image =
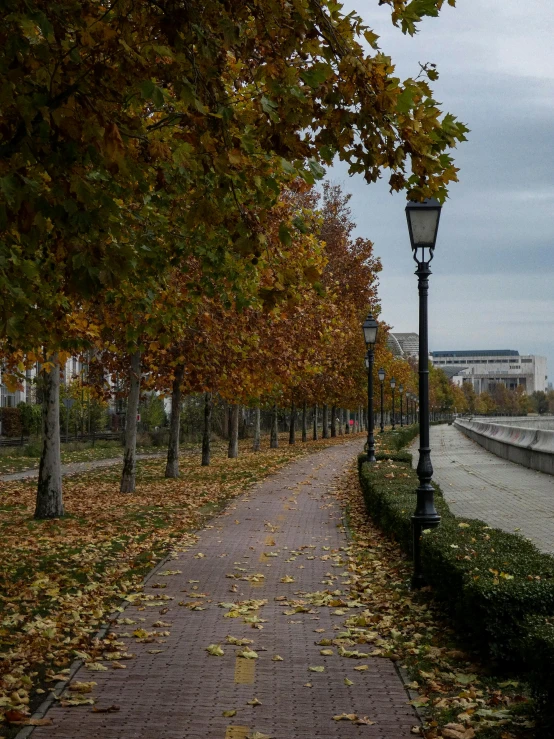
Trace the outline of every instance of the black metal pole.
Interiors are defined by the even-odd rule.
[[[419,301],[419,393],[420,415],[420,438],[419,457],[417,472],[420,484],[416,491],[417,495],[416,509],[412,517],[414,570],[412,581],[412,588],[422,587],[425,583],[422,569],[421,556],[421,538],[422,530],[438,526],[440,522],[440,517],[435,508],[434,501],[434,489],[432,485],[433,468],[431,462],[429,410],[428,323],[428,296],[429,278],[431,271],[428,262],[420,262],[415,273],[418,277]]]
[[[395,388],[392,388],[392,430],[395,430]]]
[[[370,464],[376,461],[375,452],[374,425],[373,392],[373,379],[374,351],[369,348],[367,353],[368,359],[368,428],[367,451],[367,460]]]
[[[381,381],[380,394],[380,433],[384,433],[384,383],[385,382]]]
[[[403,393],[400,393],[400,423],[401,429],[403,426]]]

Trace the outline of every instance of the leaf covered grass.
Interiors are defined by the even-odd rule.
[[[123,458],[123,447],[119,441],[110,441],[98,440],[93,447],[92,442],[72,442],[61,445],[61,454],[62,464],[96,461],[97,460]],[[0,448],[0,475],[20,472],[28,470],[38,469],[41,450],[40,440],[21,446]],[[160,446],[145,446],[136,448],[139,454],[161,453]]]
[[[0,482],[0,539],[2,543],[0,558],[0,717],[8,710],[26,711],[42,699],[40,691],[52,686],[75,657],[75,652],[86,648],[94,634],[123,597],[137,586],[148,571],[169,552],[194,542],[194,531],[228,501],[293,460],[326,447],[357,438],[353,435],[289,446],[282,438],[280,448],[271,450],[264,439],[260,453],[250,451],[251,441],[241,442],[238,459],[228,459],[221,450],[213,456],[211,467],[201,467],[198,455],[186,455],[181,458],[179,479],[164,479],[165,459],[142,460],[138,464],[136,494],[119,494],[120,465],[64,478],[65,518],[46,521],[34,521],[35,481]]]

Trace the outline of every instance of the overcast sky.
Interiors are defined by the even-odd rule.
[[[454,151],[460,182],[451,186],[450,197],[443,207],[430,286],[430,349],[516,349],[523,353],[547,356],[550,382],[554,377],[554,0],[458,0],[457,8],[444,7],[439,18],[425,18],[416,37],[406,37],[391,24],[387,6],[378,7],[377,0],[345,0],[345,10],[356,10],[380,37],[381,50],[391,56],[401,79],[419,74],[418,62],[436,62],[441,77],[433,84],[434,98],[471,128],[468,140]],[[358,234],[371,239],[383,263],[380,291],[383,309],[382,317],[398,331],[418,331],[417,287],[404,212],[405,196],[388,194],[386,172],[382,182],[367,186],[361,177],[350,178],[340,163],[328,174],[353,194],[351,205]]]

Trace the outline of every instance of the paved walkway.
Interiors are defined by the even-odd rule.
[[[62,466],[61,471],[63,476],[82,473],[93,469],[117,465],[123,463],[123,456],[120,456],[103,459],[70,463]],[[0,481],[9,481],[27,479],[38,478],[39,468],[34,468],[14,473],[0,475]],[[166,452],[142,454],[136,454],[137,460],[146,459],[158,458],[166,456]]]
[[[393,662],[378,656],[355,660],[321,654],[320,638],[333,638],[347,616],[327,607],[308,606],[296,613],[290,601],[302,599],[303,594],[332,588],[347,593],[345,576],[331,552],[347,542],[340,528],[341,512],[330,490],[346,465],[361,451],[362,441],[357,438],[293,463],[240,498],[201,533],[197,546],[177,554],[149,577],[144,590],[146,600],[136,600],[119,615],[128,622],[113,628],[120,641],[119,651],[135,653],[135,658],[121,662],[127,669],[111,669],[96,672],[82,666],[73,679],[83,682],[94,681],[95,706],[63,707],[57,703],[46,715],[54,725],[34,729],[33,739],[235,739],[271,737],[278,739],[352,738],[377,739],[408,739],[418,721]],[[227,636],[254,641],[249,647],[257,652],[258,660],[236,656],[242,647],[230,645]],[[333,715],[353,713],[369,718],[374,724],[356,725],[350,720],[334,721]],[[220,607],[221,602],[248,606],[245,623],[243,616],[228,618],[230,606]],[[129,633],[138,627],[151,634],[138,643]],[[206,647],[221,644],[224,656],[209,656]],[[92,712],[115,705],[120,709],[111,713]],[[368,665],[366,671],[353,671],[362,664]],[[323,672],[308,669],[323,666]]]
[[[481,519],[490,525],[511,532],[517,532],[533,541],[540,550],[554,554],[554,476],[534,471],[503,459],[485,450],[453,426],[440,425],[431,427],[431,453],[435,480],[441,487],[452,512],[457,515]],[[419,439],[410,448],[414,456],[414,467],[418,458],[417,450]]]

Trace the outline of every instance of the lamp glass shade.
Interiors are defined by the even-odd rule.
[[[402,394],[404,390],[403,386],[401,383],[399,386],[399,393]]]
[[[370,312],[366,318],[362,325],[366,346],[372,346],[376,343],[378,328],[378,323]]]
[[[408,202],[405,210],[408,224],[411,247],[414,250],[421,248],[427,248],[434,249],[436,241],[441,210],[441,204],[435,199],[427,199],[421,203]]]
[[[378,375],[380,382],[383,382],[385,378],[385,370],[382,368],[381,367],[378,371]]]
[[[393,390],[395,388],[396,384],[395,378],[393,376],[390,381],[390,386]]]

